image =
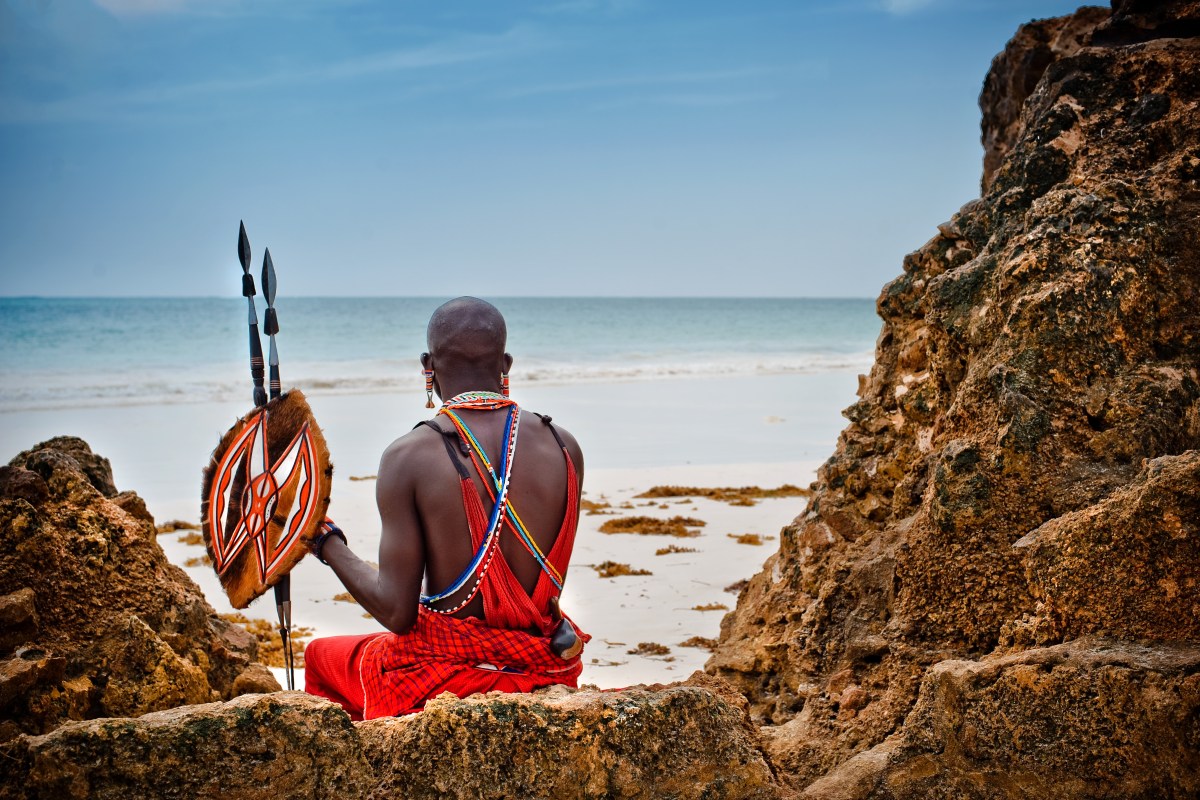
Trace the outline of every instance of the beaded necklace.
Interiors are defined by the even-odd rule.
[[[498,540],[498,534],[503,524],[508,505],[508,491],[515,454],[520,418],[519,409],[514,402],[498,394],[487,392],[466,392],[446,401],[439,412],[451,414],[453,409],[495,410],[508,407],[504,436],[505,446],[501,454],[500,473],[502,477],[497,480],[495,502],[483,541],[466,568],[450,586],[441,592],[433,595],[420,594],[420,602],[431,611],[442,614],[452,614],[464,608],[478,592],[483,578],[492,562]],[[462,589],[473,575],[477,575],[475,581],[465,599],[451,609],[437,609],[432,607],[432,603],[452,595]]]

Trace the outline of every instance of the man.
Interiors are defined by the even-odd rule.
[[[559,612],[557,603],[575,537],[583,469],[583,455],[573,437],[546,418],[523,411],[507,398],[507,375],[513,359],[506,351],[506,325],[498,309],[483,300],[463,296],[436,309],[427,328],[428,352],[422,355],[431,407],[433,389],[445,401],[438,414],[391,444],[383,454],[378,472],[377,501],[382,526],[378,568],[358,558],[347,545],[345,535],[328,520],[312,549],[334,571],[353,597],[390,632],[312,640],[306,650],[306,691],[337,701],[357,720],[419,711],[427,700],[446,690],[460,697],[487,691],[526,691],[556,683],[575,686],[582,667],[579,653],[586,638]]]

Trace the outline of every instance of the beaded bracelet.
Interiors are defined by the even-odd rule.
[[[323,556],[323,549],[326,542],[331,536],[335,536],[339,538],[348,546],[348,541],[343,531],[335,525],[330,525],[328,530],[319,535],[317,539],[314,540],[311,548],[314,555],[322,564],[329,565],[329,563]]]

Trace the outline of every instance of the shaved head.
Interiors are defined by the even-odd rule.
[[[437,308],[431,317],[427,330],[427,343],[430,354],[439,360],[457,362],[467,365],[492,365],[504,357],[507,333],[505,321],[498,309],[488,302],[472,297],[461,297],[450,301]]]

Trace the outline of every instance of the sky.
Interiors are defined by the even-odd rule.
[[[663,296],[872,297],[960,206],[979,195],[980,160],[978,95],[991,59],[1026,20],[1070,13],[1079,3],[1035,0],[511,0],[0,0],[0,296],[239,296],[238,221],[246,221],[257,271],[269,246],[283,293],[313,296]]]

